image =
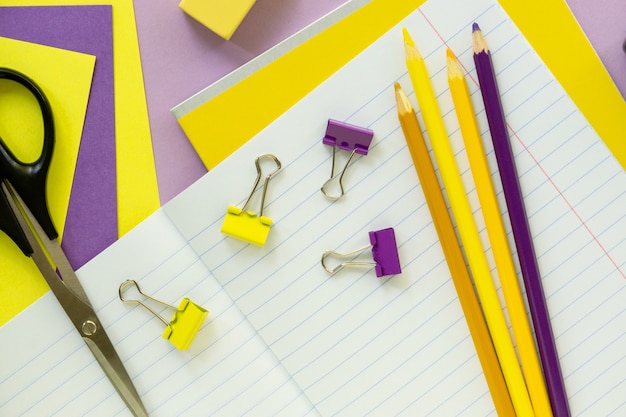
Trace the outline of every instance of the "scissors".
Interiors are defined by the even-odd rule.
[[[38,102],[43,117],[43,144],[40,156],[34,162],[24,163],[17,158],[0,137],[0,230],[4,231],[17,245],[26,256],[31,257],[64,310],[87,345],[111,382],[135,417],[149,416],[131,380],[105,331],[77,277],[57,240],[58,235],[48,211],[46,196],[46,181],[53,151],[55,138],[52,111],[46,96],[37,84],[25,75],[12,69],[0,68],[0,79],[6,79],[20,84],[32,94]]]

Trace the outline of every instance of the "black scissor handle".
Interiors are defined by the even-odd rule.
[[[0,68],[0,79],[7,79],[19,83],[30,91],[37,100],[42,114],[44,135],[41,154],[34,162],[24,163],[17,158],[0,137],[0,179],[7,179],[18,193],[39,223],[50,239],[55,239],[58,235],[49,214],[46,197],[45,186],[53,152],[55,138],[53,117],[51,107],[44,93],[38,85],[27,76],[17,71],[6,68]],[[12,230],[11,219],[3,219],[0,223],[3,229],[20,247],[26,253],[25,249],[16,239],[16,231]],[[0,216],[5,217],[4,210],[0,208]],[[0,198],[0,205],[7,203]],[[19,225],[14,225],[19,229]]]

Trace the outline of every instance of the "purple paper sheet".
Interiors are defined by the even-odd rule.
[[[170,111],[173,107],[339,6],[348,0],[258,0],[229,41],[224,40],[177,8],[179,1],[134,0],[135,14],[139,40],[154,154],[161,202],[167,202],[205,173],[206,169]]]
[[[115,152],[115,125],[112,26],[112,7],[108,5],[96,6],[52,6],[0,7],[0,36],[95,55],[96,63],[84,126],[62,243],[63,248],[73,268],[78,269],[117,239],[117,208]]]

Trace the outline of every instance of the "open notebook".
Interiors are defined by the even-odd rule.
[[[472,22],[479,22],[492,52],[508,123],[515,134],[512,140],[573,415],[623,415],[626,411],[623,395],[626,385],[625,329],[626,201],[626,174],[505,13],[495,1],[430,0],[213,170],[78,272],[152,416],[282,415],[287,416],[496,415],[397,118],[392,84],[399,81],[415,103],[404,62],[401,28],[406,25],[426,61],[473,205],[478,206],[447,86],[444,48],[449,45],[475,80],[470,44]],[[45,416],[130,415],[49,293],[0,330],[0,414]],[[122,304],[117,298],[117,286],[128,277],[137,279],[146,293],[175,305],[185,295],[210,310],[209,318],[188,352],[179,352],[161,338],[162,324],[143,309]],[[250,245],[222,234],[220,230],[228,205],[242,206],[256,175],[254,159],[265,152],[278,156],[284,168],[270,180],[263,214],[274,220],[265,247]],[[380,279],[368,268],[346,269],[329,278],[319,262],[325,249],[352,250],[369,243],[368,232],[394,226],[403,274]],[[330,174],[331,149],[321,143],[329,117],[372,129],[375,133],[369,154],[354,160],[343,179],[347,194],[337,202],[327,201],[319,190]],[[476,85],[469,81],[481,127],[488,138],[482,103]],[[492,167],[496,167],[489,140],[484,140]],[[249,208],[257,212],[261,193],[256,193]]]

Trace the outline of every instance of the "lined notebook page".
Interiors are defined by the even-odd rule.
[[[492,50],[534,238],[572,411],[575,416],[620,416],[626,413],[625,309],[626,223],[626,174],[502,10],[492,1],[431,0],[334,75],[231,157],[80,270],[79,276],[130,374],[151,416],[211,416],[496,415],[396,115],[392,84],[398,80],[416,104],[404,63],[401,27],[406,25],[426,59],[471,201],[478,206],[445,80],[445,46],[449,45],[469,71],[470,85],[493,172],[497,175],[470,51],[471,23],[479,22]],[[0,329],[0,414],[14,416],[126,416],[130,415],[52,295],[48,294]],[[211,311],[189,351],[179,352],[161,337],[162,323],[140,307],[125,306],[117,297],[118,285],[127,278],[136,278],[146,293],[175,305],[186,296]],[[264,214],[274,221],[265,247],[248,245],[219,233],[228,205],[243,205],[255,177],[254,158],[263,153],[274,153],[284,167],[269,183]],[[369,154],[353,161],[345,176],[346,195],[334,204],[323,197],[319,189],[330,175],[332,150],[321,142],[329,117],[374,129],[375,135]],[[326,249],[348,251],[368,244],[368,232],[394,226],[403,270],[401,275],[380,279],[368,268],[346,269],[329,278],[319,260]],[[258,191],[249,208],[258,212]],[[343,164],[348,156],[341,152],[336,163]],[[167,318],[172,312],[159,310]]]
[[[495,415],[493,405],[397,118],[392,85],[398,80],[416,104],[404,63],[401,27],[406,25],[426,61],[472,204],[478,206],[446,80],[445,47],[449,45],[469,72],[470,87],[499,191],[497,172],[471,54],[471,24],[478,21],[492,51],[523,189],[573,415],[624,415],[626,382],[625,331],[626,195],[626,175],[610,153],[499,5],[492,1],[431,0],[347,65],[164,209],[283,365],[322,415]],[[242,206],[255,178],[254,158],[270,152],[282,160],[283,168],[270,182],[263,214],[274,221],[265,247],[249,245],[219,233],[228,204]],[[324,250],[350,251],[368,243],[368,232],[394,226],[403,268],[401,275],[380,279],[368,268],[345,269],[329,278],[319,262]],[[329,117],[372,129],[376,132],[368,155],[354,160],[343,179],[347,194],[337,202],[326,201],[319,189],[330,175],[332,150],[321,142]],[[258,213],[260,197],[258,191],[248,209]],[[348,155],[339,153],[339,168]]]
[[[318,416],[315,410],[210,273],[163,213],[159,211],[80,270],[80,278],[96,310],[127,369],[150,416],[222,416],[245,415]],[[130,412],[119,397],[52,294],[48,293],[0,330],[0,416],[131,416]],[[184,296],[211,311],[188,351],[180,351],[161,337],[165,325],[143,308],[124,304],[116,297],[119,284],[130,277],[136,279],[145,293],[176,306]],[[173,311],[151,304],[168,321]],[[137,293],[129,290],[128,297],[133,298]]]

